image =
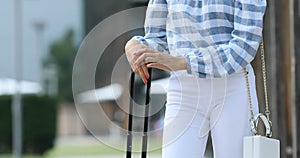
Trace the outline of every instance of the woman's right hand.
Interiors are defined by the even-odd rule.
[[[128,41],[125,46],[125,51],[128,61],[130,64],[133,71],[141,77],[145,85],[146,83],[147,85],[147,80],[149,79],[149,75],[147,66],[145,64],[140,66],[135,65],[135,62],[139,56],[133,55],[137,53],[134,52],[137,52],[142,49],[146,49],[147,47],[146,45],[142,44],[137,41],[133,39],[132,39]]]

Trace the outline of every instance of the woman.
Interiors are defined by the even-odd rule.
[[[145,36],[134,36],[125,46],[126,55],[134,72],[141,76],[146,85],[149,76],[147,68],[157,68],[171,72],[167,94],[167,103],[164,124],[163,147],[163,158],[203,158],[207,139],[210,131],[211,134],[215,158],[241,158],[243,137],[250,135],[249,110],[246,83],[244,73],[244,67],[248,71],[254,108],[254,113],[258,112],[255,84],[255,77],[250,62],[254,59],[262,36],[263,21],[266,5],[266,0],[149,0],[145,25]]]

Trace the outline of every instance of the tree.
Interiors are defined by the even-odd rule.
[[[51,45],[50,50],[50,54],[45,61],[45,66],[48,66],[52,64],[55,64],[57,68],[58,76],[58,97],[60,101],[64,101],[73,102],[72,89],[72,71],[73,65],[78,47],[74,44],[74,34],[73,30],[68,30],[62,39],[55,42]]]

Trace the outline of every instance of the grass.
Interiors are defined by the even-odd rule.
[[[125,149],[125,147],[119,147],[119,149],[117,149],[113,148],[103,144],[98,144],[96,145],[68,145],[58,146],[54,148],[48,152],[46,154],[47,157],[66,156],[70,156],[74,155],[78,156],[89,155],[124,155],[125,153],[125,151],[120,149]],[[159,142],[151,141],[148,143],[149,149],[154,149],[154,147],[160,145]],[[133,144],[133,151],[141,151],[141,146],[139,143],[135,142]],[[148,152],[156,155],[161,154],[161,149],[157,149],[152,151]]]
[[[28,155],[23,157],[21,158],[46,158],[43,156],[32,156]],[[13,158],[13,156],[9,155],[0,155],[0,158]]]
[[[62,146],[56,147],[47,153],[46,155],[50,157],[61,156],[66,156],[75,155],[79,156],[86,155],[113,155],[117,154],[118,155],[124,153],[122,152],[117,150],[103,145],[99,145],[77,146],[71,145],[73,146]]]
[[[50,150],[43,155],[42,156],[26,155],[22,158],[49,158],[65,156],[83,156],[112,155],[125,155],[125,151],[116,149],[100,143],[88,145],[73,144],[59,145]],[[150,149],[155,149],[155,147],[157,147],[161,146],[161,143],[156,140],[152,140],[150,139],[148,143],[149,150]],[[141,142],[137,141],[133,142],[133,151],[141,151]],[[161,153],[161,148],[152,151],[147,152],[152,155],[160,155]],[[14,158],[10,155],[1,155],[0,153],[0,158]],[[118,148],[120,149],[125,149],[125,146],[121,147]],[[135,154],[139,154],[141,153],[137,153]]]

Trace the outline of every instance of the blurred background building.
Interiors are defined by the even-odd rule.
[[[22,0],[22,11],[23,55],[22,78],[27,85],[29,93],[56,95],[59,100],[59,106],[57,116],[57,139],[78,136],[86,136],[90,134],[79,118],[74,105],[71,87],[72,68],[76,53],[83,38],[100,22],[111,15],[130,8],[147,5],[147,0],[41,0],[37,1],[31,0]],[[300,101],[300,23],[300,0],[268,0],[268,7],[265,22],[264,34],[269,88],[269,97],[272,114],[273,130],[273,135],[281,140],[281,158],[296,158],[300,156],[300,120],[300,109],[298,105]],[[0,95],[13,94],[14,62],[14,20],[14,1],[4,1],[0,2],[0,19],[2,19],[0,34],[1,51],[0,64]],[[127,40],[134,35],[143,33],[143,29],[137,29],[122,35],[106,48],[103,58],[99,61],[96,76],[96,88],[102,88],[111,85],[111,76],[114,65],[124,52],[123,48]],[[109,118],[125,128],[126,122],[125,114],[119,109],[114,99],[107,99],[100,103]],[[92,108],[87,111],[91,115],[88,119],[97,130],[99,135],[108,135],[112,133],[109,126],[104,122],[93,121],[96,114]],[[253,63],[256,72],[258,95],[262,106],[264,101],[263,94],[259,54]],[[158,79],[167,76],[167,73],[156,71],[154,78]],[[160,100],[156,104],[163,104],[164,96],[159,94],[152,100]],[[128,103],[128,98],[122,96],[118,99],[124,103]],[[128,83],[123,81],[119,81],[125,91]],[[137,19],[134,17],[129,17],[125,21]],[[128,71],[121,75],[128,75]]]

